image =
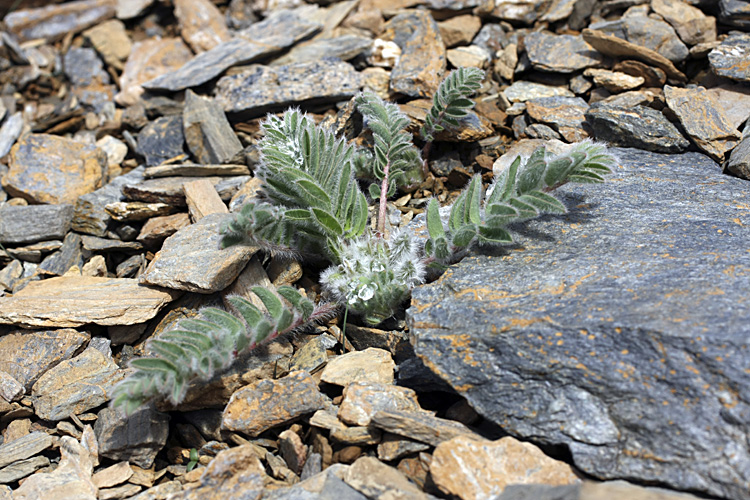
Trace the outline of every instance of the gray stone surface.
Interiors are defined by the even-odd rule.
[[[0,243],[7,245],[24,244],[47,240],[62,239],[70,228],[73,215],[73,205],[67,204],[58,204],[54,205],[34,205],[16,206],[6,205],[0,208]]]
[[[109,76],[103,68],[103,64],[96,51],[91,48],[77,47],[71,47],[65,54],[63,58],[64,72],[73,85],[86,86],[96,82],[107,84],[110,81]]]
[[[750,53],[750,34],[733,32],[717,47],[709,53],[708,58],[712,69],[717,75],[743,82],[750,82],[750,65],[748,65],[748,53]],[[748,13],[750,16],[750,7],[748,7]],[[747,24],[750,25],[750,19]]]
[[[641,105],[628,108],[615,107],[595,104],[589,108],[585,115],[587,121],[593,130],[594,136],[597,140],[605,141],[614,146],[633,147],[655,152],[674,153],[683,151],[690,145],[689,141],[683,137],[677,128],[659,111]]]
[[[36,456],[31,458],[17,461],[12,464],[0,469],[0,484],[11,483],[27,476],[39,469],[50,465],[49,459],[43,456]]]
[[[588,137],[589,133],[584,130],[585,114],[589,107],[587,103],[579,97],[541,97],[527,101],[527,113],[533,120],[547,125],[557,132],[569,143],[580,141]]]
[[[687,58],[689,50],[679,38],[673,28],[666,22],[652,18],[644,14],[639,13],[634,15],[627,15],[613,21],[604,21],[591,24],[588,28],[601,31],[607,34],[616,36],[635,44],[654,50],[674,63],[678,63]]]
[[[719,19],[724,23],[734,26],[747,29],[750,25],[750,4],[745,0],[719,0]]]
[[[200,163],[207,164],[219,164],[228,162],[242,150],[242,145],[230,125],[222,108],[211,99],[204,98],[188,90],[185,96],[185,104],[183,112],[183,130],[186,142],[195,159]]]
[[[151,122],[138,133],[137,152],[145,158],[147,166],[151,166],[158,165],[163,162],[184,153],[184,137],[182,121],[182,116],[178,115],[161,117]]]
[[[90,26],[114,16],[115,12],[115,2],[111,0],[80,0],[57,5],[51,5],[35,9],[23,9],[17,10],[5,16],[4,21],[10,31],[17,35],[21,41],[43,38],[50,42],[58,40],[70,33],[76,33],[85,29]]]
[[[94,431],[99,443],[99,452],[101,456],[117,461],[127,461],[143,468],[150,468],[156,455],[166,443],[169,429],[169,415],[145,407],[126,417],[122,411],[106,408],[99,412],[99,417],[94,427]]]
[[[370,48],[373,43],[371,38],[353,35],[343,35],[338,37],[332,38],[317,39],[307,42],[299,44],[293,48],[286,54],[278,58],[274,59],[271,65],[282,65],[309,61],[318,59],[331,57],[347,61],[361,54]]]
[[[165,241],[161,250],[151,262],[145,273],[139,277],[141,283],[155,285],[201,293],[211,293],[222,290],[234,281],[247,263],[257,250],[256,248],[239,245],[224,249],[220,248],[221,235],[219,230],[221,225],[227,218],[228,214],[211,214],[197,222],[180,230]]]
[[[240,114],[244,117],[260,116],[272,110],[280,110],[290,106],[304,104],[324,104],[348,99],[356,94],[362,86],[362,78],[349,63],[332,59],[274,67],[255,65],[238,74],[221,78],[217,83],[216,89],[217,95],[216,100],[228,114]]]
[[[745,179],[750,180],[750,137],[744,137],[732,152],[727,165],[727,169],[734,174]]]
[[[564,35],[559,35],[543,32],[531,32],[525,38],[526,51],[533,67],[543,71],[565,73],[571,73],[585,68],[599,66],[604,62],[604,56],[595,50],[583,40],[582,36]]]
[[[81,270],[84,263],[81,247],[81,235],[71,231],[66,235],[61,248],[44,259],[40,264],[38,270],[39,274],[61,276],[67,272],[71,267],[76,266]]]
[[[53,442],[52,437],[44,432],[36,431],[7,443],[0,445],[0,467],[4,467],[17,461],[29,458],[52,446]]]
[[[175,206],[187,206],[183,189],[183,184],[201,179],[210,179],[222,200],[228,200],[251,178],[247,176],[220,177],[216,176],[208,177],[194,177],[177,176],[150,179],[140,182],[127,183],[122,188],[122,192],[127,200],[140,201],[151,203],[163,203]]]
[[[106,205],[123,200],[122,187],[128,183],[135,183],[141,181],[144,175],[144,167],[140,166],[126,174],[116,177],[105,186],[93,192],[80,196],[76,202],[74,215],[71,227],[74,231],[95,236],[102,236],[106,234],[111,217],[105,210]]]
[[[11,148],[22,132],[24,123],[23,117],[21,112],[17,112],[5,120],[0,128],[0,157],[7,155]]]
[[[720,166],[695,152],[671,156],[623,149],[614,150],[622,166],[602,185],[566,186],[559,190],[571,212],[566,216],[545,218],[518,225],[518,247],[497,252],[502,257],[470,256],[433,283],[416,288],[407,317],[417,354],[481,414],[514,435],[568,446],[577,468],[600,479],[627,478],[734,499],[750,499],[750,454],[746,446],[750,397],[747,318],[750,314],[750,258],[747,247],[750,212],[746,201],[750,188],[745,181],[722,175]]]

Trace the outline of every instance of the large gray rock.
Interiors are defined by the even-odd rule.
[[[472,256],[453,267],[436,282],[416,288],[407,317],[418,356],[484,416],[514,435],[569,447],[576,467],[600,479],[627,478],[735,499],[750,499],[750,454],[748,448],[750,413],[750,358],[745,354],[750,346],[750,255],[747,250],[750,209],[740,201],[750,196],[750,183],[723,175],[719,166],[701,154],[664,155],[623,149],[615,151],[623,165],[602,185],[562,187],[560,191],[570,211],[565,217],[547,217],[518,226],[518,246],[494,255]]]

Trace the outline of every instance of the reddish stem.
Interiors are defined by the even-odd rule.
[[[383,179],[381,183],[381,189],[379,203],[379,207],[377,225],[377,233],[379,237],[384,238],[385,234],[385,221],[387,213],[387,196],[390,162],[387,162],[383,171]]]

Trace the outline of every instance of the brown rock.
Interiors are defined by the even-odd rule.
[[[132,47],[131,41],[125,29],[125,25],[119,20],[113,19],[97,25],[87,30],[83,33],[86,38],[96,50],[105,62],[116,69],[121,70],[124,68],[124,63],[130,54]]]
[[[584,114],[588,109],[588,104],[582,99],[578,97],[549,97],[529,100],[527,104],[527,113],[534,120],[552,126],[567,142],[577,142],[586,138],[590,134],[582,127],[585,120]]]
[[[490,60],[490,56],[484,48],[474,45],[463,47],[459,47],[446,51],[446,57],[453,67],[476,67],[482,69],[486,68],[488,65]]]
[[[409,411],[378,411],[371,418],[371,425],[381,429],[385,431],[435,446],[443,442],[461,435],[475,440],[481,437],[462,424],[452,421],[436,417],[427,412],[421,411],[417,412]]]
[[[13,495],[14,500],[36,500],[44,498],[53,498],[57,500],[97,500],[97,487],[90,481],[94,460],[89,450],[80,444],[73,437],[63,436],[60,441],[61,460],[56,469],[50,473],[38,473],[26,479]]]
[[[538,70],[550,72],[571,73],[581,69],[602,65],[604,57],[596,51],[579,35],[558,35],[546,32],[532,32],[527,35],[524,40],[526,51],[532,66]]]
[[[226,430],[242,432],[251,436],[255,436],[268,429],[278,425],[290,422],[304,415],[320,409],[324,406],[324,398],[318,390],[317,385],[307,372],[297,371],[277,380],[262,380],[238,391],[233,394],[223,413],[222,426]]]
[[[135,105],[143,91],[141,84],[160,76],[171,72],[179,68],[192,57],[191,51],[180,38],[167,38],[163,39],[154,38],[134,43],[120,79],[120,93],[115,96],[115,101],[122,106]]]
[[[625,73],[632,76],[641,77],[644,79],[643,87],[662,87],[666,81],[666,74],[662,69],[648,65],[636,60],[624,60],[626,61],[621,61],[614,65],[612,69],[613,71]]]
[[[106,154],[95,146],[83,144],[63,137],[44,134],[28,134],[20,139],[12,149],[10,155],[9,170],[3,179],[3,187],[10,195],[23,197],[32,203],[44,204],[75,203],[79,195],[89,193],[102,186],[107,176],[107,161]]]
[[[557,485],[577,483],[579,480],[569,465],[549,458],[532,444],[521,442],[511,437],[504,437],[497,441],[477,440],[464,437],[456,437],[437,446],[433,454],[430,469],[431,476],[436,485],[446,494],[455,495],[464,500],[478,500],[500,494],[508,484],[544,484]]]
[[[480,17],[472,15],[460,15],[438,23],[439,31],[446,48],[451,48],[460,45],[468,45],[473,39],[478,32],[482,25]]]
[[[473,111],[469,111],[467,115],[457,120],[459,123],[458,127],[449,126],[435,135],[437,141],[460,142],[474,142],[490,136],[494,134],[494,130],[490,121]],[[432,100],[424,99],[416,99],[399,106],[401,110],[413,119],[411,127],[416,131],[422,124],[432,105]]]
[[[0,397],[8,402],[16,401],[22,397],[24,393],[24,388],[22,384],[7,372],[0,370]]]
[[[645,78],[638,76],[633,76],[620,72],[594,68],[587,68],[584,72],[584,76],[591,77],[596,85],[604,88],[608,91],[614,94],[630,90],[634,90],[645,83]]]
[[[673,26],[678,35],[686,45],[691,45],[715,41],[717,36],[716,19],[712,16],[706,16],[700,9],[680,0],[653,0],[651,3],[652,10],[658,14]]]
[[[144,322],[157,314],[159,310],[178,295],[172,291],[139,285],[135,279],[117,279],[76,276],[67,276],[48,279],[31,283],[11,297],[0,297],[0,324],[13,324],[25,327],[75,327],[90,323],[102,325],[124,325]]]
[[[385,31],[380,37],[385,40],[394,41],[401,48],[402,54],[391,75],[391,89],[395,92],[401,93],[413,97],[431,97],[436,91],[446,69],[445,45],[442,40],[437,23],[427,11],[415,11],[398,15],[391,19],[384,27]]]
[[[220,246],[221,236],[219,229],[228,216],[224,214],[210,214],[194,224],[180,230],[165,241],[162,248],[151,262],[146,271],[139,279],[141,283],[156,285],[202,293],[212,293],[226,288],[240,273],[245,265],[256,252],[258,248],[239,245],[222,250]]]
[[[210,180],[203,179],[185,183],[183,187],[189,212],[192,220],[196,222],[207,215],[217,213],[228,214],[229,212],[226,206],[219,196]]]
[[[183,184],[200,179],[195,177],[161,177],[135,183],[127,183],[122,188],[122,192],[128,200],[150,202],[159,202],[181,207],[186,206]],[[204,178],[211,181],[223,200],[229,199],[249,180],[249,176],[240,176],[224,177],[213,176]]]
[[[725,83],[720,85],[711,87],[706,89],[707,93],[711,94],[723,109],[724,115],[732,127],[739,128],[750,116],[750,88],[745,84]]]
[[[420,411],[420,406],[415,392],[408,388],[377,383],[353,383],[344,388],[343,397],[338,414],[338,418],[347,424],[361,426],[368,426],[372,416],[378,411]]]
[[[424,451],[430,448],[430,445],[406,439],[394,434],[384,433],[383,437],[377,448],[377,455],[380,460],[390,462],[398,459],[404,456]]]
[[[74,34],[115,15],[115,0],[81,0],[69,2],[59,5],[52,5],[35,9],[27,9],[17,10],[5,16],[4,21],[9,30],[17,36],[22,41],[42,38],[50,42],[59,40],[69,33]]]
[[[248,444],[220,451],[205,469],[200,480],[200,486],[185,492],[181,498],[183,500],[203,500],[225,498],[240,498],[255,499],[259,498],[264,489],[266,479],[265,468],[257,456],[253,445]]]
[[[169,431],[169,416],[148,407],[143,407],[127,417],[121,410],[106,408],[100,411],[94,429],[96,439],[99,444],[99,455],[117,461],[126,461],[145,468],[151,467],[156,456],[166,443]]]
[[[174,0],[174,14],[178,21],[182,37],[190,46],[196,54],[209,50],[221,43],[231,39],[231,35],[226,25],[225,18],[216,6],[208,0]]]
[[[179,213],[174,215],[157,217],[152,218],[146,221],[138,235],[137,240],[147,247],[159,245],[163,240],[177,232],[180,229],[190,225],[190,216],[186,213]]]
[[[57,330],[37,331],[15,331],[0,337],[0,369],[10,374],[24,386],[25,390],[29,390],[42,374],[62,361],[71,357],[91,336],[87,333],[83,333],[73,329],[66,328]]]
[[[247,165],[237,164],[207,164],[186,163],[182,164],[167,164],[155,166],[148,168],[144,171],[145,179],[175,176],[194,177],[219,176],[245,176],[250,174],[250,170]]]
[[[603,54],[615,57],[630,57],[641,60],[646,63],[656,66],[663,70],[669,78],[679,83],[683,83],[687,81],[686,76],[676,68],[671,61],[657,52],[614,36],[596,30],[588,29],[584,29],[582,33],[584,40],[590,45]]]
[[[120,484],[128,480],[133,475],[133,471],[128,462],[122,461],[104,469],[98,471],[91,477],[92,481],[97,488],[109,488]]]
[[[115,221],[138,221],[171,214],[175,209],[173,206],[162,203],[126,202],[116,202],[105,205],[105,210]]]
[[[331,430],[330,436],[331,440],[349,445],[355,445],[362,446],[378,444],[381,441],[382,433],[379,429],[372,427],[366,427],[356,426],[354,427],[346,427]]]
[[[291,471],[298,475],[300,474],[307,458],[307,448],[303,443],[299,435],[290,429],[288,429],[279,434],[279,452]]]
[[[185,105],[183,113],[183,129],[186,142],[191,152],[198,162],[208,164],[221,164],[229,161],[242,150],[242,145],[230,125],[221,107],[212,100],[201,97],[187,89],[185,97]]]
[[[731,125],[722,112],[722,107],[715,98],[702,87],[686,89],[674,87],[668,85],[664,87],[664,92],[669,108],[675,112],[687,134],[698,147],[718,162],[722,162],[726,153],[735,147],[741,138],[741,134]]]
[[[361,457],[354,462],[347,471],[345,478],[345,482],[368,498],[386,498],[402,500],[427,500],[427,495],[411,482],[399,471],[382,463],[374,457]]]
[[[384,350],[375,348],[368,348],[363,351],[355,351],[330,359],[321,376],[321,380],[328,383],[345,386],[355,382],[371,382],[385,384],[393,384],[395,364],[390,353]]]

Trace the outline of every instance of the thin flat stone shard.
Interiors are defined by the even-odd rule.
[[[182,177],[226,176],[249,176],[251,172],[247,165],[237,164],[204,164],[186,163],[184,164],[174,164],[162,165],[151,167],[145,170],[144,175],[146,179],[175,176]]]
[[[93,192],[81,196],[77,199],[72,224],[72,229],[77,232],[101,237],[106,234],[111,217],[105,210],[106,205],[123,200],[122,187],[126,184],[141,181],[144,177],[144,167],[140,166],[125,174],[117,177],[103,187]]]
[[[210,164],[221,164],[229,161],[242,150],[242,145],[230,125],[224,112],[219,105],[188,90],[185,96],[185,104],[182,121],[185,140],[190,150],[199,163]]]
[[[163,448],[166,443],[169,431],[169,415],[145,406],[131,415],[126,417],[122,411],[106,408],[100,412],[94,430],[100,447],[99,451],[101,456],[114,460],[125,460],[143,468],[150,468],[158,452]]]
[[[747,436],[748,392],[748,322],[750,314],[750,255],[747,250],[750,209],[743,202],[750,194],[747,182],[721,174],[721,167],[702,154],[663,155],[629,149],[613,149],[621,164],[603,185],[564,185],[559,192],[569,209],[567,216],[541,218],[517,226],[519,251],[511,249],[501,259],[489,256],[469,256],[432,284],[416,287],[407,317],[417,354],[431,369],[455,388],[478,413],[518,436],[569,447],[576,467],[600,479],[624,478],[664,483],[675,489],[700,491],[725,498],[746,499],[750,490],[750,452],[739,444]]]
[[[596,139],[607,142],[612,145],[624,147],[634,147],[654,152],[673,153],[684,151],[690,144],[679,131],[661,112],[645,106],[639,105],[628,108],[623,108],[596,103],[586,111],[585,116],[593,131]]]
[[[43,38],[49,42],[57,41],[69,33],[76,33],[115,15],[115,0],[81,0],[34,9],[17,10],[6,15],[4,21],[9,30],[18,36],[21,41]]]
[[[281,109],[297,104],[324,104],[352,98],[362,87],[362,76],[348,63],[336,60],[324,60],[276,67],[271,67],[256,65],[241,73],[220,79],[217,84],[217,101],[227,113],[236,114],[245,117],[260,116],[272,110]]]
[[[52,437],[44,432],[36,431],[14,440],[6,444],[0,445],[0,467],[4,467],[17,461],[27,459],[52,446],[53,442]]]
[[[531,32],[524,38],[527,53],[533,67],[542,71],[564,73],[571,73],[585,68],[601,66],[604,61],[604,56],[598,52],[579,35],[558,35],[542,32]]]
[[[31,205],[19,206],[7,205],[0,208],[0,244],[24,244],[47,240],[62,239],[70,228],[73,215],[73,206],[69,204],[60,204],[56,205]]]
[[[11,297],[0,297],[0,324],[12,324],[26,328],[43,327],[75,327],[90,323],[102,325],[125,325],[141,323],[154,317],[160,309],[178,296],[174,291],[139,285],[136,279],[117,279],[82,276],[66,276],[32,282]]]

